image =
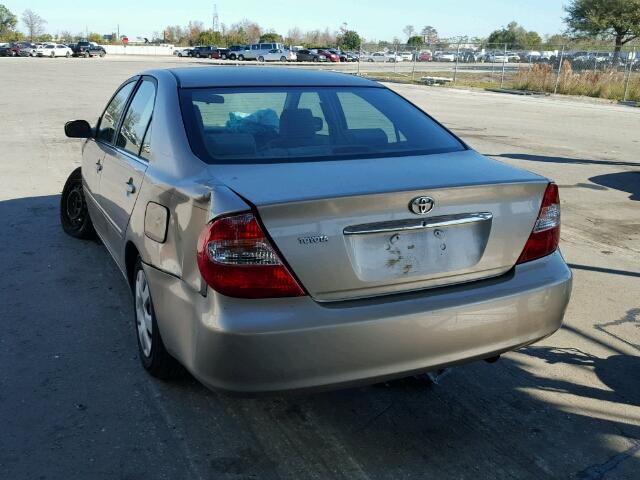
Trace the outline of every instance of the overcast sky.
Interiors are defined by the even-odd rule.
[[[164,0],[115,0],[82,2],[67,0],[0,0],[10,10],[20,18],[22,12],[28,7],[47,20],[47,32],[54,34],[66,30],[74,34],[87,30],[102,34],[114,32],[119,23],[121,33],[132,37],[149,37],[156,31],[160,32],[168,25],[185,25],[191,20],[200,20],[207,26],[211,26],[213,6],[216,2],[220,21],[228,25],[245,18],[255,21],[263,27],[285,35],[289,28],[297,26],[304,30],[328,28],[335,31],[343,22],[369,40],[404,38],[403,27],[410,23],[419,30],[425,25],[433,25],[442,37],[465,36],[484,36],[514,20],[528,29],[544,34],[560,33],[563,29],[563,0],[488,0],[481,2],[474,0],[405,0],[393,3],[379,0],[357,1],[331,0],[315,1],[273,0],[268,2],[255,0],[213,1],[194,0],[183,2]],[[19,28],[24,29],[20,21]]]

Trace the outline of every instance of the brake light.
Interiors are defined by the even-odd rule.
[[[265,235],[254,214],[249,212],[216,218],[206,226],[199,238],[197,249],[197,259],[199,270],[209,286],[218,292],[231,297],[244,298],[268,298],[301,296],[305,294],[301,287],[283,263]]]
[[[517,262],[519,264],[540,258],[553,253],[558,247],[560,236],[560,203],[558,189],[556,183],[549,183],[544,194],[539,213],[533,229]]]

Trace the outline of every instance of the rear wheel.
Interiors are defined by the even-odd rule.
[[[236,58],[237,58],[235,54],[233,54],[233,53],[229,55],[229,59],[232,60],[236,60]]]
[[[77,167],[68,178],[64,186],[61,197],[60,208],[60,219],[64,232],[75,238],[84,239],[90,239],[95,238],[96,234],[88,211],[83,189],[81,169]]]
[[[84,58],[88,58],[90,57],[90,53],[87,51],[85,51],[84,54]]]
[[[182,53],[179,52],[177,55],[178,57],[182,57]]]
[[[65,57],[68,58],[70,57],[70,53],[68,52],[66,52]]]
[[[105,56],[106,52],[102,51],[101,51],[99,55],[101,58]]]
[[[53,58],[55,57],[55,52],[51,52],[50,57]]]
[[[282,56],[280,59],[281,62],[286,62],[287,60],[285,56]]]
[[[227,58],[226,54],[222,54],[221,57],[222,60],[226,60]]]
[[[263,56],[259,56],[257,60],[259,61],[257,62],[264,62],[264,58]]]
[[[159,331],[149,285],[146,274],[143,268],[141,259],[138,257],[134,268],[132,286],[134,301],[134,310],[135,326],[140,359],[143,366],[148,373],[157,378],[166,379],[173,377],[178,372],[179,364],[166,350]]]
[[[241,54],[242,55],[238,55],[238,57],[237,57],[239,61],[244,61],[245,59],[245,57]]]

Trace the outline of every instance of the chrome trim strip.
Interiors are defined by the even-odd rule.
[[[479,213],[450,215],[435,217],[428,219],[414,219],[373,223],[350,226],[344,228],[343,235],[362,235],[403,231],[428,229],[444,227],[453,227],[478,222],[491,220],[493,216],[490,212],[477,212]]]

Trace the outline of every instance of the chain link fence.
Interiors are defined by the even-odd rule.
[[[640,101],[640,50],[634,47],[627,48],[617,51],[613,48],[577,49],[562,45],[510,48],[508,44],[477,44],[461,43],[442,43],[419,46],[400,44],[362,44],[356,52],[351,52],[360,60],[350,65],[344,65],[341,69],[379,80],[438,85],[446,84],[487,88],[510,89],[526,92],[582,95],[627,101]]]

